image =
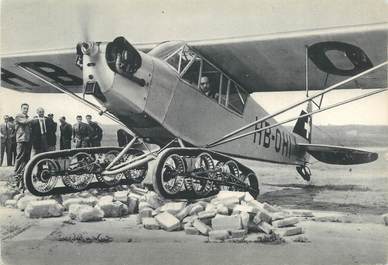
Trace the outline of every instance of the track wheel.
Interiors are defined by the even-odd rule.
[[[94,174],[91,173],[93,168],[93,158],[89,154],[85,153],[79,153],[70,158],[70,164],[68,170],[68,174],[62,176],[62,181],[66,187],[79,191],[84,189],[90,184],[94,177]]]
[[[214,178],[214,173],[205,173],[208,171],[214,171],[215,167],[212,157],[207,153],[203,153],[199,155],[198,155],[194,163],[194,166],[193,173],[197,174],[204,177],[210,178]],[[205,196],[209,194],[212,190],[213,186],[213,182],[210,180],[206,179],[192,178],[191,186],[191,190],[193,190],[195,194],[201,196]]]
[[[109,186],[113,186],[117,185],[120,181],[125,176],[124,173],[118,173],[120,174],[112,175],[106,175],[96,174],[96,177],[98,181],[104,183]],[[104,164],[109,165],[119,153],[119,151],[113,150],[103,154],[103,156]]]
[[[251,172],[245,177],[244,182],[246,184],[251,188],[247,191],[253,196],[256,200],[256,198],[259,194],[259,185],[258,180],[255,174]]]
[[[176,198],[176,194],[177,194],[182,190],[184,182],[184,177],[183,175],[186,171],[186,167],[185,160],[179,155],[175,154],[171,154],[164,159],[163,157],[158,163],[155,175],[155,180],[156,187],[162,197],[167,198]]]
[[[223,182],[227,182],[227,184],[225,183],[227,185],[220,185],[220,190],[224,190],[233,191],[237,190],[233,185],[233,183],[236,183],[236,179],[240,179],[240,172],[237,163],[232,160],[229,160],[224,163],[220,161],[217,165],[217,167],[221,169],[221,174],[219,173],[217,174],[222,176]]]
[[[58,180],[58,173],[59,169],[57,165],[54,160],[50,159],[43,159],[36,163],[36,164],[33,168],[30,177],[26,179],[26,184],[28,189],[33,190],[41,196],[47,195],[56,185]]]
[[[125,177],[127,178],[128,182],[133,183],[139,183],[143,181],[147,173],[148,169],[148,164],[145,163],[145,164],[128,170],[124,172]],[[129,154],[128,152],[124,157],[126,161],[133,159],[136,157],[144,154],[144,152],[139,150],[131,150]]]

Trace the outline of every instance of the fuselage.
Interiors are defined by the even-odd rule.
[[[181,139],[189,146],[204,146],[228,133],[263,117],[269,115],[249,94],[226,73],[181,42],[167,42],[158,46],[148,53],[139,52],[141,59],[141,65],[130,78],[111,70],[105,61],[105,45],[101,43],[97,53],[84,58],[84,80],[92,75],[94,81],[98,82],[103,97],[96,97],[99,101],[133,131],[151,143],[162,145],[177,137]],[[237,140],[214,147],[211,149],[236,157],[286,164],[305,164],[306,154],[298,149],[296,144],[307,141],[283,127],[279,126]],[[209,95],[203,92],[200,87],[201,78],[205,75],[209,78],[213,87],[213,95]],[[268,126],[277,123],[273,118],[248,129],[242,133]],[[86,66],[90,61],[92,66]],[[185,55],[187,60],[183,62]]]

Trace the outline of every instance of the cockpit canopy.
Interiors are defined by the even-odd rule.
[[[182,79],[222,106],[240,114],[244,113],[244,109],[248,95],[248,94],[243,88],[217,67],[188,46],[188,45],[180,41],[172,41],[163,43],[154,48],[149,54],[165,61],[179,74]]]

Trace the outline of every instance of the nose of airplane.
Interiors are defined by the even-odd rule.
[[[106,61],[110,69],[115,72],[131,79],[136,72],[141,66],[142,64],[142,59],[140,53],[123,37],[117,37],[111,42],[107,44],[105,56],[106,56]]]

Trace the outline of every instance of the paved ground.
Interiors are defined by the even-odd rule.
[[[109,218],[102,222],[69,224],[65,221],[67,217],[34,220],[25,218],[21,212],[15,209],[0,208],[0,223],[2,230],[1,254],[4,264],[73,264],[121,264],[249,264],[388,264],[388,227],[383,225],[381,215],[388,212],[388,172],[387,149],[379,149],[380,159],[376,162],[368,165],[349,167],[341,167],[313,164],[313,182],[304,183],[296,174],[294,168],[267,164],[250,164],[256,171],[260,179],[262,193],[258,199],[290,209],[311,209],[316,217],[326,217],[328,222],[308,220],[300,222],[305,231],[304,235],[310,242],[302,243],[293,241],[294,237],[288,238],[286,243],[279,245],[271,245],[259,243],[207,243],[204,236],[188,236],[181,232],[149,231],[137,226],[134,216],[118,219]],[[98,238],[107,238],[113,241],[108,243],[96,243]],[[80,240],[71,241],[76,238]]]

